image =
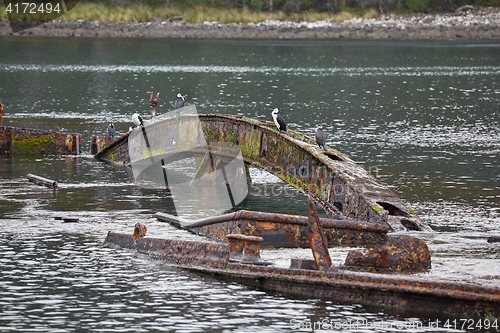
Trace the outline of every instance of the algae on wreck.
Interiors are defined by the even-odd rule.
[[[47,150],[47,146],[54,143],[57,137],[53,134],[43,134],[35,136],[30,135],[28,136],[24,136],[16,134],[12,134],[11,144],[13,149],[17,150],[20,153],[43,152]]]

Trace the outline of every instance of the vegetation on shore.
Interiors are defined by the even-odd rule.
[[[348,9],[336,13],[311,11],[299,12],[269,11],[255,11],[243,8],[224,8],[199,5],[191,8],[168,5],[150,5],[142,3],[132,3],[124,5],[115,5],[103,3],[80,2],[72,10],[56,19],[65,22],[74,22],[80,20],[107,22],[122,22],[129,23],[159,21],[174,19],[180,19],[184,22],[197,24],[215,21],[222,24],[233,23],[241,23],[245,24],[262,22],[266,20],[289,20],[297,22],[314,22],[329,19],[333,22],[341,22],[356,17],[372,18],[379,15],[375,9],[371,8],[363,11]],[[0,20],[8,20],[7,14],[0,4]]]
[[[355,17],[372,18],[376,17],[381,13],[395,12],[404,13],[439,11],[450,11],[470,2],[466,0],[448,0],[444,1],[432,0],[186,0],[105,0],[95,3],[85,0],[80,0],[76,7],[57,19],[66,22],[73,22],[79,20],[134,23],[173,19],[180,19],[188,23],[199,23],[215,21],[223,24],[232,23],[256,23],[268,20],[284,20],[313,22],[328,19],[334,22],[341,22]],[[495,6],[500,5],[500,0],[475,0],[476,4]],[[0,5],[0,19],[8,20],[6,11]]]

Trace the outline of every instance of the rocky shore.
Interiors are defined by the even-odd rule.
[[[46,23],[36,27],[13,34],[9,22],[5,21],[0,21],[0,35],[57,36],[80,37],[140,37],[163,38],[244,38],[289,39],[295,38],[306,39],[356,39],[379,40],[451,40],[460,39],[487,40],[500,39],[500,8],[484,8],[455,13],[440,14],[384,15],[374,19],[366,19],[356,18],[340,23],[335,23],[328,20],[316,22],[309,22],[267,21],[256,24],[220,24],[216,22],[206,22],[202,24],[190,24],[179,21],[163,21],[157,20],[145,23],[106,23],[83,20],[68,23],[55,21]]]

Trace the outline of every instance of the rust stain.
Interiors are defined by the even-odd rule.
[[[67,148],[68,148],[69,151],[73,151],[73,135],[69,134],[66,137],[65,143]]]

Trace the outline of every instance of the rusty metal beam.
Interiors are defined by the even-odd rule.
[[[309,199],[308,219],[309,233],[308,238],[311,249],[318,268],[322,271],[326,272],[330,269],[332,265],[332,261],[328,249],[328,243],[314,203],[312,199]]]
[[[156,213],[156,218],[161,221],[168,222],[177,227],[183,228],[197,234],[220,240],[225,240],[227,234],[233,233],[263,237],[264,241],[262,245],[266,247],[278,246],[287,247],[308,247],[308,217],[295,215],[260,212],[241,210],[236,212],[197,220],[186,220],[176,216],[160,212]],[[372,223],[351,219],[340,220],[325,218],[320,219],[329,244],[355,245],[380,244],[384,243],[387,237],[388,227],[384,224]]]

